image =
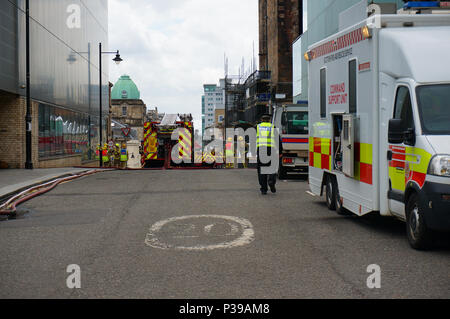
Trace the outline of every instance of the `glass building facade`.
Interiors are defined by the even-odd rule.
[[[38,108],[39,112],[38,118],[39,126],[39,159],[45,159],[60,156],[82,155],[82,161],[91,160],[94,156],[94,149],[90,148],[91,144],[98,141],[99,116],[90,116],[85,113],[75,112],[65,109],[45,104],[40,103]],[[103,128],[106,128],[106,122],[102,121]]]
[[[18,19],[17,10],[15,6],[16,1],[8,2],[10,1],[2,1],[0,8],[0,22],[1,20],[0,28],[1,32],[0,39],[0,52],[2,52],[2,57],[0,61],[0,89],[13,93],[19,93],[18,66]]]
[[[31,97],[38,105],[38,123],[32,124],[39,126],[39,158],[48,158],[62,156],[81,155],[85,161],[89,159],[98,142],[98,133],[100,89],[102,93],[102,108],[103,116],[109,116],[109,90],[108,67],[110,57],[105,55],[102,60],[102,84],[99,83],[99,43],[102,43],[102,51],[110,51],[108,47],[108,0],[87,1],[79,0],[31,0],[30,5],[30,41]],[[0,48],[5,54],[4,61],[1,61],[0,90],[25,96],[26,72],[26,57],[25,0],[3,0],[0,9],[0,19],[3,27],[0,39]]]
[[[205,109],[205,96],[202,96],[202,136],[204,136],[204,132],[206,127],[205,116],[206,116]]]

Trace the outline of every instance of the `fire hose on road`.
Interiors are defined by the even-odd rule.
[[[5,215],[12,216],[16,214],[17,208],[18,205],[35,197],[41,195],[50,191],[54,188],[61,183],[69,181],[86,176],[94,174],[101,171],[99,170],[91,170],[93,171],[84,172],[77,174],[65,177],[57,178],[53,180],[39,185],[33,186],[13,196],[4,203],[0,205],[0,215]]]
[[[90,171],[80,173],[58,178],[38,185],[32,186],[16,194],[11,197],[5,202],[0,204],[0,216],[14,216],[17,210],[17,206],[37,196],[39,196],[50,191],[54,188],[61,183],[66,182],[79,178],[101,172],[115,170],[122,170],[124,169],[113,168],[109,169],[94,169]],[[167,168],[148,168],[132,169],[128,168],[124,170],[162,170],[166,169],[177,170],[193,170],[210,169],[213,167],[173,167],[169,164]]]

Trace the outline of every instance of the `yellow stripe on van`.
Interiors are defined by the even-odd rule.
[[[411,162],[411,170],[415,172],[426,174],[427,174],[429,163],[432,157],[432,155],[425,151],[425,150],[413,147],[406,147],[406,160],[407,162]]]
[[[314,153],[314,167],[319,168],[321,168],[321,154],[317,153]]]
[[[326,155],[331,155],[330,152],[330,150],[331,140],[329,139],[322,138],[321,143],[321,154]]]
[[[360,146],[360,162],[366,164],[373,164],[373,155],[372,144],[367,144],[361,143]]]
[[[309,137],[309,150],[310,152],[314,152],[314,137]]]

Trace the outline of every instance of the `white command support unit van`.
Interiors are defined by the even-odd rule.
[[[283,152],[280,161],[278,176],[281,180],[287,178],[289,173],[295,173],[301,175],[307,176],[308,172],[308,154],[309,156],[308,147],[308,131],[309,127],[308,122],[308,105],[306,101],[300,101],[300,104],[288,104],[276,107],[274,108],[273,125],[279,129]]]
[[[309,153],[309,179],[311,191],[321,197],[324,188],[328,207],[342,213],[350,212],[360,216],[372,212],[378,212],[384,216],[394,216],[406,222],[408,238],[412,248],[423,249],[430,247],[433,231],[450,231],[450,14],[412,15],[376,15],[381,27],[373,29],[370,18],[309,47],[304,58],[309,61]]]

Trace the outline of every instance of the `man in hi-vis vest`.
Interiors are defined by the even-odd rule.
[[[258,177],[261,188],[261,193],[266,196],[269,186],[272,193],[276,193],[276,176],[279,165],[279,148],[282,144],[278,143],[278,135],[275,128],[271,123],[271,115],[264,115],[262,118],[262,123],[257,126],[257,145]]]

